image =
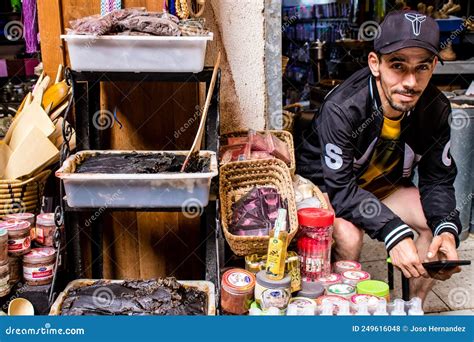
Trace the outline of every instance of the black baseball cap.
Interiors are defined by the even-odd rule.
[[[415,11],[394,11],[388,13],[383,21],[380,25],[379,34],[374,41],[374,50],[379,53],[384,54],[389,54],[404,48],[413,47],[423,48],[435,54],[441,60],[439,53],[439,29],[438,25],[434,19]]]

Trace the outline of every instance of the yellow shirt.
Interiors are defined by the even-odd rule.
[[[395,174],[395,169],[403,159],[403,155],[404,151],[399,148],[399,140],[401,132],[401,122],[404,115],[398,119],[394,120],[384,117],[383,125],[380,137],[377,142],[368,168],[359,179],[358,184],[364,189],[371,192],[376,196],[381,199],[386,197],[396,190],[398,178]]]

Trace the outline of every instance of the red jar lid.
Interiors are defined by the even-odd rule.
[[[334,214],[331,210],[316,208],[304,208],[297,211],[298,216],[298,221],[301,226],[316,227],[327,227],[331,226],[334,222]]]

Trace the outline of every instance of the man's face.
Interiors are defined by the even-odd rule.
[[[391,107],[396,111],[405,112],[413,109],[421,95],[427,86],[436,65],[437,59],[432,53],[425,49],[421,48],[405,48],[390,54],[382,55],[379,62],[380,82],[386,99]]]

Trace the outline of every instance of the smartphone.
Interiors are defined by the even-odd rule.
[[[424,268],[428,271],[440,271],[440,270],[453,268],[457,266],[463,266],[470,265],[472,261],[468,260],[441,260],[439,261],[427,262],[422,264]]]

